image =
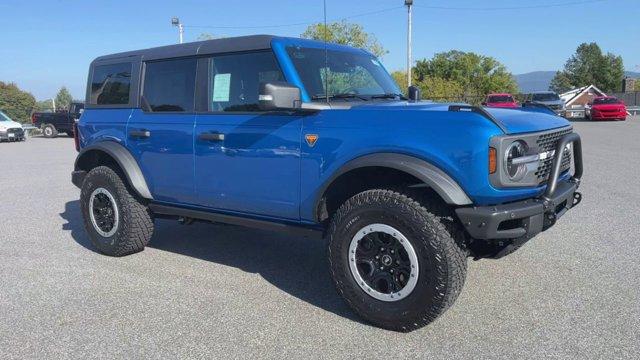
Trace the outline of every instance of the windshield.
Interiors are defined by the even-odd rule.
[[[538,94],[533,94],[532,99],[534,101],[556,101],[560,100],[558,95],[554,93],[536,93]]]
[[[621,102],[617,98],[602,98],[594,99],[593,104],[617,104]]]
[[[12,121],[12,119],[11,119],[5,114],[1,111],[0,112],[0,121]]]
[[[510,103],[514,102],[512,97],[507,95],[499,95],[495,96],[490,96],[488,100],[489,103]]]
[[[373,97],[383,95],[395,95],[400,96],[400,91],[394,81],[376,58],[363,52],[359,53],[345,51],[327,50],[327,59],[325,59],[325,49],[318,48],[288,47],[287,51],[298,73],[309,96],[314,100],[325,99],[325,84],[328,84],[328,96],[333,99],[340,98],[351,100],[369,100]]]

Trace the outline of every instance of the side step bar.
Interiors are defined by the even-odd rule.
[[[260,229],[265,230],[288,233],[294,235],[309,237],[321,237],[323,234],[323,229],[319,228],[271,221],[251,218],[227,214],[199,210],[179,207],[154,203],[150,203],[149,208],[155,214],[167,216],[187,218],[202,220],[212,222],[222,223]]]

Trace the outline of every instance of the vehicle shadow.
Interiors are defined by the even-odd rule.
[[[348,307],[336,292],[330,277],[326,257],[326,242],[322,239],[287,236],[271,232],[220,224],[200,223],[184,226],[173,220],[156,220],[154,234],[148,247],[157,249],[237,268],[243,271],[257,274],[276,287],[297,298],[320,308],[357,322],[363,322]],[[63,230],[70,231],[73,238],[78,244],[89,250],[97,252],[85,232],[79,203],[76,199],[65,204],[65,211],[59,215],[68,222],[63,225]],[[233,286],[231,281],[228,286]]]

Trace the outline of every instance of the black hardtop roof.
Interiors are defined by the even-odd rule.
[[[217,39],[171,45],[140,50],[125,52],[102,56],[95,59],[94,62],[99,62],[126,58],[131,57],[141,57],[141,60],[150,60],[209,54],[246,51],[251,51],[269,49],[271,46],[271,42],[275,36],[271,35],[253,35],[247,36]]]

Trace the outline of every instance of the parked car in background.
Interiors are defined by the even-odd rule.
[[[527,96],[526,101],[546,105],[557,114],[561,116],[565,116],[565,102],[555,92],[549,91],[541,91],[532,93]]]
[[[9,116],[4,113],[5,112],[0,111],[0,141],[24,141],[25,139],[24,131],[21,124],[12,120]]]
[[[495,94],[489,94],[486,99],[482,104],[487,107],[504,108],[518,108],[519,104],[511,94],[505,93],[499,93]]]
[[[594,98],[595,99],[586,106],[585,117],[589,120],[626,120],[627,110],[624,102],[613,96],[603,96]]]
[[[56,112],[36,112],[32,114],[32,122],[34,126],[42,129],[44,136],[48,138],[56,137],[60,133],[66,133],[69,137],[73,136],[74,123],[78,120],[84,109],[84,103],[80,102],[73,102],[68,110]]]

